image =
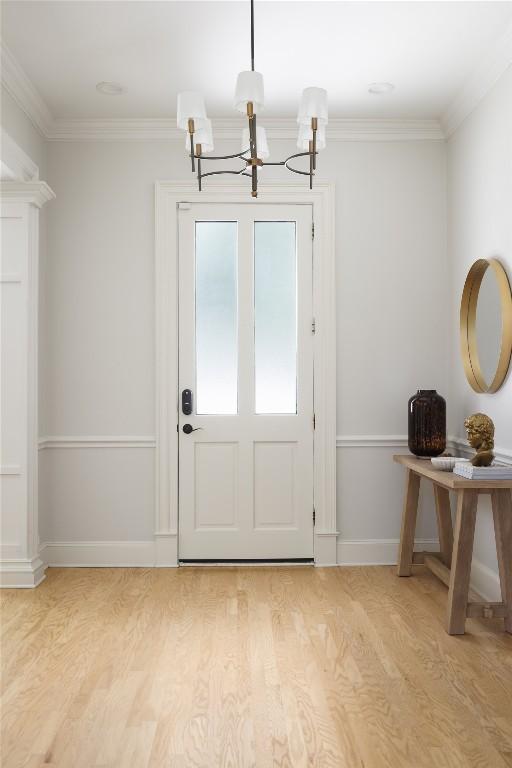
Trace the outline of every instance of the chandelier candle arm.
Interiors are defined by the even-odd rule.
[[[195,172],[194,149],[194,128],[195,128],[193,119],[188,119],[188,129],[190,141],[190,149],[192,172]]]
[[[263,161],[269,157],[269,149],[267,141],[266,132],[263,126],[258,125],[256,129],[257,157]],[[251,156],[250,137],[249,127],[242,130],[242,139],[241,144],[243,156]]]
[[[249,123],[251,154],[251,165],[252,187],[251,194],[253,198],[257,196],[257,167],[258,161],[257,146],[256,116],[253,112],[253,106],[251,102],[247,106],[247,111]]]
[[[234,154],[205,157],[205,153],[213,151],[213,139],[211,124],[207,117],[203,97],[198,92],[188,91],[178,94],[177,115],[178,127],[187,131],[186,147],[190,144],[190,154],[193,173],[197,162],[198,189],[202,192],[202,179],[208,176],[226,174],[251,177],[251,194],[255,199],[258,194],[258,166],[284,166],[288,171],[309,177],[309,188],[312,189],[318,151],[325,147],[325,127],[328,121],[327,93],[323,88],[309,87],[303,90],[298,113],[299,133],[297,145],[302,151],[291,155],[283,161],[265,162],[269,152],[265,129],[257,123],[257,114],[264,108],[264,87],[262,74],[254,69],[254,0],[250,0],[251,69],[238,74],[235,92],[234,106],[236,110],[247,115],[248,127],[242,134],[242,151]],[[244,164],[240,170],[225,170],[202,172],[202,163],[206,160],[223,160],[240,159]],[[309,170],[302,170],[292,167],[288,164],[293,158],[309,157]]]
[[[198,190],[202,192],[202,183],[201,166],[201,162],[202,146],[199,142],[196,146],[197,168]]]
[[[316,170],[316,137],[318,124],[318,120],[315,116],[311,120],[311,125],[313,137],[312,140],[312,144],[310,147],[310,151],[312,155],[311,159],[312,161],[312,170]],[[312,181],[310,177],[310,188],[312,188]]]
[[[299,127],[298,134],[297,147],[303,151],[309,151],[309,142],[313,140],[313,132],[310,126],[300,124]],[[316,132],[316,149],[317,153],[325,148],[326,144],[325,133],[325,126],[319,126]]]

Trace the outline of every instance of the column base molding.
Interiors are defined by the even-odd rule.
[[[328,567],[337,565],[337,544],[338,532],[334,531],[329,531],[315,530],[314,537],[314,555],[316,567]]]
[[[155,567],[178,567],[178,536],[176,531],[161,533],[155,533]]]
[[[43,561],[39,556],[31,559],[4,559],[0,561],[0,588],[33,588],[39,585],[45,579],[45,565]]]

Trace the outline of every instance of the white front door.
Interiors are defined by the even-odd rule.
[[[313,558],[313,350],[312,307],[312,205],[202,204],[180,205],[179,221],[179,560],[270,559]]]

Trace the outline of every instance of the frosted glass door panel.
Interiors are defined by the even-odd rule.
[[[195,229],[196,275],[196,414],[236,414],[238,409],[237,400],[238,365],[237,356],[237,222],[197,221]]]
[[[296,222],[277,221],[267,222],[259,221],[254,223],[254,282],[255,304],[255,411],[259,414],[296,413],[297,407],[297,275],[296,252]]]

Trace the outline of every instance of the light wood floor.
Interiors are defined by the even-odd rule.
[[[512,637],[503,633],[501,621],[469,620],[465,637],[448,637],[443,628],[447,590],[423,569],[410,579],[398,579],[391,568],[301,568],[49,569],[47,579],[37,590],[6,590],[1,594],[3,687],[2,768],[53,766],[61,768],[224,768],[267,767],[362,768],[501,768],[512,765]]]

